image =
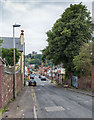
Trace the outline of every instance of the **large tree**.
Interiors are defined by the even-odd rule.
[[[90,12],[88,10],[86,6],[81,3],[80,4],[76,4],[72,5],[71,3],[70,7],[65,10],[65,12],[61,15],[61,19],[60,17],[53,26],[52,29],[47,32],[47,34],[48,40],[47,38],[48,46],[43,50],[42,54],[43,53],[42,59],[46,58],[52,60],[52,61],[54,64],[58,64],[63,63],[63,64],[66,69],[66,71],[70,72],[74,72],[74,65],[73,60],[74,56],[78,55],[80,46],[84,43],[82,42],[88,42],[92,37],[91,33],[92,33],[91,27],[92,29],[92,21],[90,16]]]
[[[14,64],[14,60],[13,51],[13,47],[12,49],[8,49],[2,48],[2,58],[5,58],[7,61],[9,65],[13,66]],[[21,55],[22,54],[18,52],[16,48],[15,49],[15,62],[17,63],[18,62]]]

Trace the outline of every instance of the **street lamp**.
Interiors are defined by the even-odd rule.
[[[14,25],[13,26],[13,42],[14,54],[14,73],[13,86],[13,97],[16,98],[16,75],[15,62],[15,27],[20,27],[22,25],[16,24]]]

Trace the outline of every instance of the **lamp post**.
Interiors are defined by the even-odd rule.
[[[16,75],[15,62],[15,27],[20,27],[21,25],[16,24],[14,25],[13,26],[13,43],[14,55],[14,72],[13,85],[13,97],[16,98]]]

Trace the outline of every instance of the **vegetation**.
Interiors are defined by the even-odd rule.
[[[2,55],[2,49],[1,45],[3,41],[3,40],[0,39],[0,58]]]
[[[5,58],[10,66],[13,66],[14,64],[14,60],[13,51],[13,47],[12,49],[8,49],[2,48],[2,58]],[[22,54],[18,52],[16,48],[15,49],[15,62],[17,63],[18,62],[21,55]]]
[[[43,56],[41,54],[31,55],[33,54],[29,54],[25,56],[25,61],[29,63],[30,64],[35,64],[35,66],[36,70],[40,65],[41,67],[42,59],[41,57]],[[50,61],[46,61],[44,64],[45,66],[49,66],[50,65]]]
[[[73,72],[74,74],[75,68],[73,60],[75,55],[76,57],[79,53],[80,46],[84,44],[82,43],[88,43],[88,41],[92,39],[92,34],[91,36],[92,30],[92,20],[90,16],[90,13],[85,5],[82,5],[82,3],[78,4],[71,5],[73,4],[71,4],[69,8],[67,8],[63,14],[62,13],[61,18],[59,18],[53,26],[52,29],[47,32],[47,34],[48,40],[47,38],[48,45],[42,52],[42,60],[45,61],[45,59],[51,60],[55,65],[63,63],[63,67],[66,69],[67,75],[71,72]]]
[[[73,60],[75,67],[74,66],[76,73],[83,74],[86,76],[87,74],[87,76],[90,75],[91,71],[92,59],[92,43],[91,42],[89,43],[84,43],[80,48],[80,50],[79,55],[75,56]]]

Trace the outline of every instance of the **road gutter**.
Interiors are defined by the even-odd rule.
[[[34,119],[37,120],[37,107],[36,100],[36,96],[34,90],[33,86],[32,88],[31,86],[31,95],[33,99],[33,109],[34,115]]]

